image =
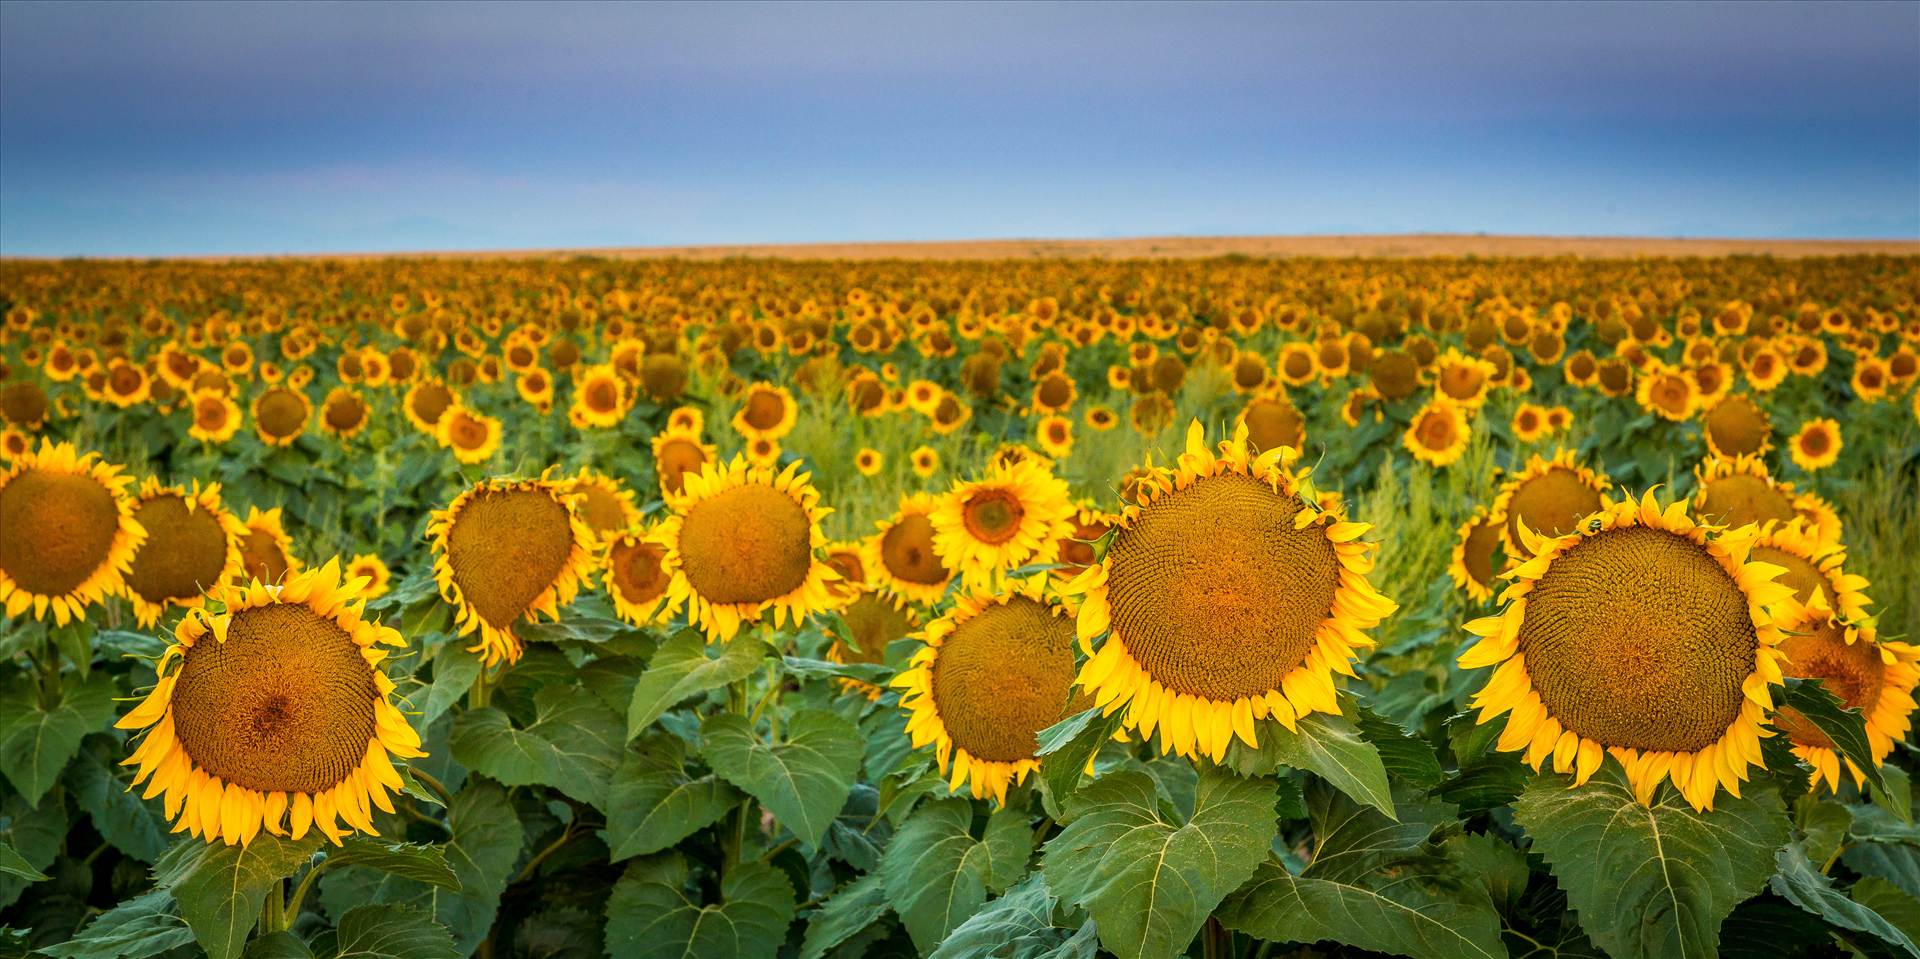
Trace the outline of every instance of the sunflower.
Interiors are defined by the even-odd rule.
[[[1715,456],[1726,457],[1763,454],[1771,447],[1771,422],[1766,412],[1748,394],[1730,394],[1712,405],[1702,417],[1703,434],[1710,452]]]
[[[797,421],[797,405],[789,389],[769,383],[760,382],[749,385],[741,396],[739,409],[732,418],[732,425],[744,438],[777,441],[791,432]]]
[[[997,581],[1002,575],[1027,564],[1052,562],[1060,539],[1069,532],[1075,511],[1066,482],[1055,476],[1046,465],[1029,459],[994,463],[979,480],[958,483],[941,499],[930,517],[935,530],[934,547],[943,565],[958,572],[969,587],[985,587]]]
[[[514,380],[515,391],[523,401],[543,413],[551,411],[554,394],[554,382],[552,376],[543,368],[536,366],[518,373]],[[576,394],[574,405],[569,409],[569,418],[581,429],[594,425],[588,421],[588,410],[580,403],[580,397]]]
[[[490,461],[501,446],[502,426],[498,419],[483,414],[463,404],[457,404],[447,409],[440,417],[436,429],[436,437],[439,444],[451,450],[460,463],[471,465]]]
[[[30,449],[14,458],[0,482],[0,588],[0,603],[9,619],[23,617],[30,609],[34,618],[44,620],[50,608],[57,625],[84,619],[86,608],[119,591],[134,554],[147,537],[125,492],[132,479],[93,453],[79,454],[73,445],[43,441],[37,453]]]
[[[397,630],[364,619],[363,580],[342,581],[337,559],[293,578],[280,587],[226,585],[217,592],[221,613],[189,615],[175,629],[175,642],[159,657],[157,683],[141,702],[117,722],[118,728],[147,732],[123,765],[137,766],[133,784],[147,783],[142,799],[163,796],[165,814],[178,830],[210,842],[247,845],[262,831],[299,840],[312,828],[335,844],[356,831],[377,836],[372,811],[394,812],[389,794],[405,788],[391,757],[422,758],[421,739],[389,699],[395,687],[381,667],[391,648],[407,645]]]
[[[667,596],[670,579],[662,565],[667,550],[653,538],[654,530],[637,525],[608,538],[599,559],[605,589],[619,617],[632,625],[641,626],[667,620],[679,606]]]
[[[664,498],[670,502],[680,495],[686,478],[697,473],[707,465],[716,461],[717,453],[714,447],[702,441],[698,430],[684,430],[672,427],[653,436],[651,444],[657,478]]]
[[[151,394],[151,381],[144,369],[121,359],[115,359],[108,364],[103,392],[104,399],[116,407],[126,409],[148,400]]]
[[[870,477],[877,475],[884,466],[884,456],[878,451],[871,448],[863,447],[857,453],[855,459],[856,470],[863,476]]]
[[[21,380],[0,387],[0,419],[17,428],[28,431],[36,431],[46,420],[49,413],[49,402],[45,391],[39,384],[29,380]]]
[[[1435,396],[1416,412],[1402,438],[1402,444],[1417,460],[1436,468],[1446,467],[1459,460],[1464,453],[1472,435],[1472,428],[1465,408],[1440,396]]]
[[[1808,420],[1789,442],[1790,456],[1796,465],[1810,473],[1832,465],[1837,459],[1842,447],[1842,438],[1839,425],[1835,420],[1828,418]]]
[[[641,512],[634,502],[635,495],[617,479],[582,466],[575,476],[564,481],[573,509],[596,538],[603,539],[631,528],[641,521]]]
[[[1465,409],[1476,409],[1484,404],[1500,370],[1494,363],[1481,357],[1463,355],[1458,350],[1450,348],[1436,362],[1433,369],[1435,395]]]
[[[940,464],[940,459],[937,451],[926,445],[922,445],[911,452],[910,461],[913,472],[920,478],[931,478],[938,469]]]
[[[675,408],[669,414],[667,420],[667,429],[693,433],[697,435],[703,431],[705,422],[703,411],[695,406],[684,405]]]
[[[1534,770],[1551,755],[1556,772],[1574,773],[1576,786],[1585,782],[1610,754],[1623,767],[1639,801],[1647,805],[1660,781],[1670,778],[1694,810],[1709,809],[1720,785],[1736,796],[1750,766],[1763,766],[1759,743],[1785,658],[1770,610],[1791,592],[1774,580],[1781,568],[1749,559],[1750,540],[1742,535],[1710,535],[1714,527],[1696,524],[1679,501],[1662,509],[1649,491],[1640,501],[1610,502],[1576,532],[1553,538],[1527,536],[1527,561],[1508,574],[1515,580],[1502,594],[1506,610],[1466,625],[1478,639],[1460,658],[1461,668],[1498,667],[1473,701],[1481,724],[1511,712],[1496,746],[1503,751],[1523,751]]]
[[[732,639],[742,624],[760,621],[770,613],[777,627],[833,605],[831,585],[839,576],[816,555],[826,542],[819,523],[832,511],[819,505],[819,494],[796,460],[779,473],[737,457],[728,464],[710,463],[688,477],[669,517],[661,523],[654,537],[667,548],[662,567],[671,580],[667,593],[674,604],[686,603],[689,622],[699,626],[711,642]]]
[[[288,574],[299,572],[303,565],[292,551],[292,540],[283,527],[281,507],[262,512],[256,507],[251,507],[243,523],[246,531],[241,544],[242,567],[241,576],[269,585],[279,584]]]
[[[618,425],[630,409],[632,401],[627,383],[611,364],[602,364],[589,367],[581,371],[575,380],[570,415],[589,427],[610,427]]]
[[[1105,432],[1114,428],[1118,423],[1118,416],[1111,409],[1104,406],[1091,406],[1085,411],[1083,419],[1088,427],[1097,432]]]
[[[446,412],[461,402],[458,393],[441,380],[430,376],[423,376],[411,385],[404,396],[402,405],[408,419],[418,430],[431,436],[437,436],[439,423]]]
[[[591,532],[570,507],[566,481],[555,481],[544,475],[535,480],[485,479],[459,495],[446,509],[433,512],[427,531],[435,553],[434,572],[441,596],[456,607],[461,636],[479,633],[470,651],[481,653],[486,665],[519,660],[523,645],[512,629],[520,621],[533,622],[540,613],[557,620],[560,607],[570,602],[591,573]]]
[[[133,502],[132,520],[146,531],[146,539],[135,548],[124,578],[125,590],[141,627],[151,627],[170,606],[201,607],[208,591],[242,575],[242,543],[247,535],[246,526],[222,505],[217,482],[202,488],[196,480],[191,489],[162,485],[155,477],[146,478]]]
[[[1480,506],[1469,520],[1458,529],[1448,568],[1449,578],[1475,602],[1484,602],[1493,598],[1496,574],[1499,570],[1496,561],[1505,525],[1498,515]]]
[[[1792,600],[1800,606],[1814,606],[1835,611],[1848,622],[1865,620],[1868,601],[1864,591],[1870,584],[1862,577],[1844,571],[1845,549],[1835,541],[1825,538],[1814,522],[1798,518],[1787,522],[1768,526],[1754,538],[1750,559],[1784,568],[1778,582],[1794,591]]]
[[[1670,421],[1684,421],[1692,416],[1701,402],[1695,382],[1682,370],[1664,367],[1652,370],[1638,379],[1636,386],[1636,401],[1644,409]]]
[[[867,547],[863,541],[830,541],[823,551],[824,560],[841,578],[833,584],[834,591],[844,599],[851,599],[872,585],[867,569],[865,556]]]
[[[1358,540],[1370,527],[1342,520],[1340,509],[1320,509],[1305,484],[1306,475],[1282,465],[1280,451],[1250,452],[1244,426],[1213,453],[1197,420],[1191,425],[1177,471],[1155,469],[1125,509],[1104,558],[1064,587],[1065,593],[1081,596],[1077,633],[1090,655],[1075,679],[1108,714],[1125,707],[1125,725],[1147,739],[1159,731],[1161,751],[1222,759],[1233,737],[1257,747],[1254,720],[1270,718],[1292,729],[1296,718],[1315,712],[1338,713],[1333,672],[1350,673],[1357,649],[1373,645],[1365,633],[1398,607],[1367,583],[1371,547]]]
[[[343,575],[346,580],[365,579],[368,583],[361,593],[367,600],[376,599],[386,594],[390,588],[392,577],[390,569],[378,555],[369,553],[355,555],[348,561]]]
[[[1057,370],[1036,378],[1030,403],[1032,411],[1044,414],[1062,413],[1071,407],[1078,397],[1077,387],[1073,379],[1063,371]]]
[[[1286,448],[1296,451],[1303,449],[1306,436],[1304,416],[1283,391],[1277,389],[1250,397],[1236,418],[1236,425],[1245,424],[1250,441],[1257,451]]]
[[[1586,516],[1603,508],[1605,495],[1612,486],[1605,476],[1579,464],[1571,450],[1560,449],[1550,458],[1532,455],[1522,470],[1504,482],[1492,505],[1491,513],[1502,525],[1505,546],[1510,556],[1520,557],[1529,555],[1523,545],[1522,528],[1544,537],[1554,537],[1573,532],[1577,523]]]
[[[238,431],[241,424],[241,414],[238,406],[226,393],[213,390],[205,390],[192,394],[190,407],[192,418],[187,434],[206,443],[218,444],[228,442]]]
[[[292,444],[304,431],[312,413],[312,403],[301,390],[282,386],[263,391],[254,398],[250,411],[256,435],[267,445],[284,447]]]
[[[905,728],[914,749],[933,744],[939,766],[953,793],[966,786],[975,798],[991,798],[1004,805],[1006,790],[1040,768],[1037,733],[1061,719],[1074,697],[1073,617],[1067,606],[1043,593],[1044,578],[1002,592],[962,594],[951,611],[930,623],[916,635],[924,645],[890,685],[903,691],[899,706],[908,715]]]
[[[1903,642],[1879,641],[1872,621],[1850,621],[1834,614],[1831,609],[1815,605],[1794,612],[1781,623],[1785,635],[1778,648],[1786,655],[1782,668],[1787,677],[1818,680],[1849,709],[1858,709],[1864,718],[1871,754],[1876,764],[1884,761],[1896,743],[1903,741],[1911,728],[1915,686],[1920,683],[1920,649]],[[1774,725],[1787,736],[1793,753],[1815,769],[1814,781],[1837,793],[1842,765],[1850,774],[1856,787],[1864,789],[1865,772],[1838,752],[1829,738],[1792,707],[1783,707],[1774,717]]]
[[[32,438],[26,432],[10,427],[0,428],[0,463],[11,463],[32,452]]]
[[[1284,344],[1277,357],[1276,370],[1287,385],[1302,386],[1314,380],[1319,372],[1317,364],[1315,348],[1310,344],[1295,341]]]
[[[370,419],[370,412],[366,403],[359,393],[351,387],[341,386],[330,391],[323,402],[320,414],[320,424],[323,431],[341,440],[349,439],[365,429]]]
[[[1759,456],[1741,456],[1731,458],[1709,457],[1694,470],[1699,488],[1692,506],[1702,520],[1731,528],[1754,524],[1785,523],[1798,516],[1791,487],[1773,480]]]
[[[922,492],[902,498],[898,511],[890,518],[879,522],[877,532],[864,542],[864,568],[880,588],[914,602],[929,604],[940,600],[952,578],[952,572],[944,565],[935,545],[936,530],[931,517],[937,506],[933,497]]]
[[[1073,421],[1065,416],[1057,415],[1049,415],[1041,419],[1035,426],[1035,439],[1043,451],[1050,457],[1058,459],[1067,457],[1074,446]]]
[[[856,597],[839,611],[846,633],[835,631],[825,656],[830,662],[874,664],[883,663],[888,644],[907,636],[920,626],[919,616],[905,600],[868,590],[858,590]],[[837,682],[844,689],[876,700],[885,692],[881,686],[844,677]]]
[[[1058,541],[1056,562],[1063,567],[1053,571],[1054,577],[1061,580],[1070,580],[1098,561],[1097,545],[1111,530],[1119,519],[1118,515],[1102,511],[1088,505],[1083,504],[1076,506],[1069,531]]]

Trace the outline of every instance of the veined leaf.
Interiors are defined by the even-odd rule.
[[[1355,710],[1357,727],[1362,737],[1376,748],[1386,769],[1391,777],[1422,791],[1432,788],[1443,780],[1444,774],[1433,746],[1421,737],[1410,734],[1398,724],[1381,716],[1365,706],[1357,706]]]
[[[622,749],[618,718],[594,698],[572,688],[550,685],[535,693],[536,721],[523,729],[515,728],[505,712],[491,706],[456,716],[449,744],[455,760],[506,785],[548,785],[579,801],[604,810],[608,784]]]
[[[1831,878],[1822,874],[1808,858],[1801,843],[1795,842],[1780,848],[1775,858],[1778,869],[1770,884],[1775,893],[1836,926],[1873,935],[1899,948],[1911,956],[1920,957],[1920,947],[1908,934],[1870,906],[1849,897],[1835,886]],[[1888,884],[1887,889],[1901,896],[1906,895]],[[1869,885],[1868,893],[1870,901],[1877,890]]]
[[[743,799],[739,792],[711,773],[695,778],[685,773],[685,743],[670,734],[650,734],[628,747],[613,777],[609,793],[606,835],[613,862],[661,851],[715,822]]]
[[[1041,758],[1040,775],[1056,802],[1064,803],[1073,793],[1081,781],[1087,764],[1122,725],[1125,711],[1118,710],[1102,718],[1100,710],[1091,708],[1069,716],[1039,732],[1037,753]]]
[[[1225,764],[1246,776],[1271,775],[1282,766],[1313,772],[1358,801],[1375,807],[1391,818],[1395,814],[1386,769],[1378,749],[1363,737],[1354,723],[1344,717],[1315,713],[1298,720],[1292,732],[1272,719],[1257,724],[1258,749],[1249,748],[1236,738],[1228,751]]]
[[[636,684],[627,716],[626,739],[630,741],[673,706],[694,695],[722,687],[752,674],[771,653],[770,647],[755,635],[743,634],[723,645],[710,646],[696,630],[683,630],[661,645]]]
[[[1098,950],[1094,925],[1090,920],[1076,929],[1053,924],[1054,895],[1037,872],[989,903],[952,931],[929,959],[973,959],[978,956],[999,959],[1091,959]]]
[[[989,893],[1006,889],[1024,873],[1032,848],[1032,832],[1023,815],[1004,809],[988,817],[983,836],[977,840],[972,835],[973,803],[962,798],[923,803],[893,837],[882,857],[880,872],[889,898],[921,953],[929,952],[985,902]]]
[[[0,874],[5,874],[30,882],[38,882],[47,880],[49,876],[35,868],[22,856],[9,845],[0,842]]]
[[[116,687],[112,677],[104,674],[84,680],[68,676],[59,701],[50,708],[43,708],[38,684],[31,675],[16,673],[0,686],[0,772],[31,805],[36,805],[56,781],[88,733],[105,729],[114,716]]]
[[[93,918],[72,940],[38,950],[54,959],[145,959],[194,943],[194,934],[185,921],[176,915],[173,896],[163,889],[154,889],[142,895],[125,900],[114,908]]]
[[[1886,785],[1872,754],[1865,727],[1865,719],[1860,710],[1846,708],[1825,686],[1822,681],[1789,678],[1780,705],[1784,708],[1791,708],[1826,735],[1837,751],[1865,773],[1868,783],[1876,789],[1884,790]]]
[[[689,898],[686,892],[687,867],[677,855],[661,860],[636,860],[614,887],[607,905],[606,946],[608,955],[622,959],[766,959],[773,956],[783,942],[796,908],[792,885],[784,874],[761,862],[734,863],[721,878],[719,903],[703,905]]]
[[[86,740],[64,773],[64,781],[79,805],[105,840],[126,855],[139,861],[151,863],[164,853],[168,845],[169,826],[160,813],[159,804],[142,801],[137,791],[130,791],[132,770],[116,765],[117,739],[107,734],[94,734]]]
[[[390,842],[372,837],[356,836],[347,840],[342,847],[326,852],[329,868],[353,865],[363,866],[429,885],[457,891],[461,888],[460,880],[447,861],[445,848],[434,845]]]
[[[184,839],[172,846],[154,865],[156,885],[172,894],[200,946],[214,959],[228,959],[240,955],[248,935],[258,919],[268,891],[310,859],[322,841],[316,830],[298,842],[262,833],[246,846],[210,844],[197,839]]]
[[[801,959],[819,959],[884,916],[889,907],[885,888],[878,873],[869,873],[843,886],[826,899],[810,919],[802,944]]]
[[[702,725],[703,755],[710,767],[721,777],[760,801],[786,827],[810,847],[817,846],[831,821],[845,802],[858,771],[862,746],[857,730],[849,721],[824,710],[800,710],[792,716],[781,742],[763,743],[745,718],[731,713],[712,716]]]
[[[447,929],[421,910],[406,905],[378,904],[362,906],[348,911],[339,921],[337,936],[337,959],[456,959],[460,956]]]

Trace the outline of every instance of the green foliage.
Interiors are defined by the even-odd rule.
[[[677,855],[634,862],[614,886],[607,904],[606,948],[609,956],[644,959],[770,959],[783,941],[795,909],[793,889],[785,874],[760,862],[731,863],[720,877],[718,902],[707,904],[689,892],[688,865]]]
[[[989,817],[978,839],[972,833],[974,815],[972,804],[962,799],[923,803],[896,833],[881,863],[880,872],[888,900],[901,917],[916,946],[925,953],[941,943],[952,930],[974,914],[992,893],[1002,892],[1025,874],[1034,839],[1024,817],[1004,811]]]
[[[245,847],[198,843],[181,843],[168,850],[153,867],[158,888],[170,893],[198,943],[212,959],[230,959],[240,955],[258,919],[269,892],[306,862],[322,843],[319,835],[311,833],[299,842],[262,834]]]
[[[777,820],[808,846],[817,846],[831,820],[845,802],[858,771],[861,745],[858,733],[852,724],[831,712],[804,709],[793,714],[784,737],[771,743],[760,741],[746,718],[730,714],[714,715],[703,724],[703,757],[720,777],[760,801]]]
[[[460,713],[455,721],[450,743],[453,759],[506,785],[550,784],[574,800],[598,807],[605,806],[608,785],[621,752],[618,717],[594,698],[563,687],[554,686],[541,689],[534,697],[538,716],[533,723],[518,727],[502,709],[490,707]]]

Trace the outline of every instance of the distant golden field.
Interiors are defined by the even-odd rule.
[[[0,944],[53,956],[1364,956],[1920,955],[1920,835],[1912,821],[1910,728],[1920,661],[1920,244],[1402,236],[663,248],[543,254],[170,261],[0,261]]]

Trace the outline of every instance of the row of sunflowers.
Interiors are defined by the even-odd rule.
[[[767,262],[417,260],[0,264],[0,687],[0,947],[45,955],[1050,956],[1920,954],[1920,843],[1909,790],[1920,578],[1908,545],[1920,529],[1920,260],[1881,257],[1798,260]]]

